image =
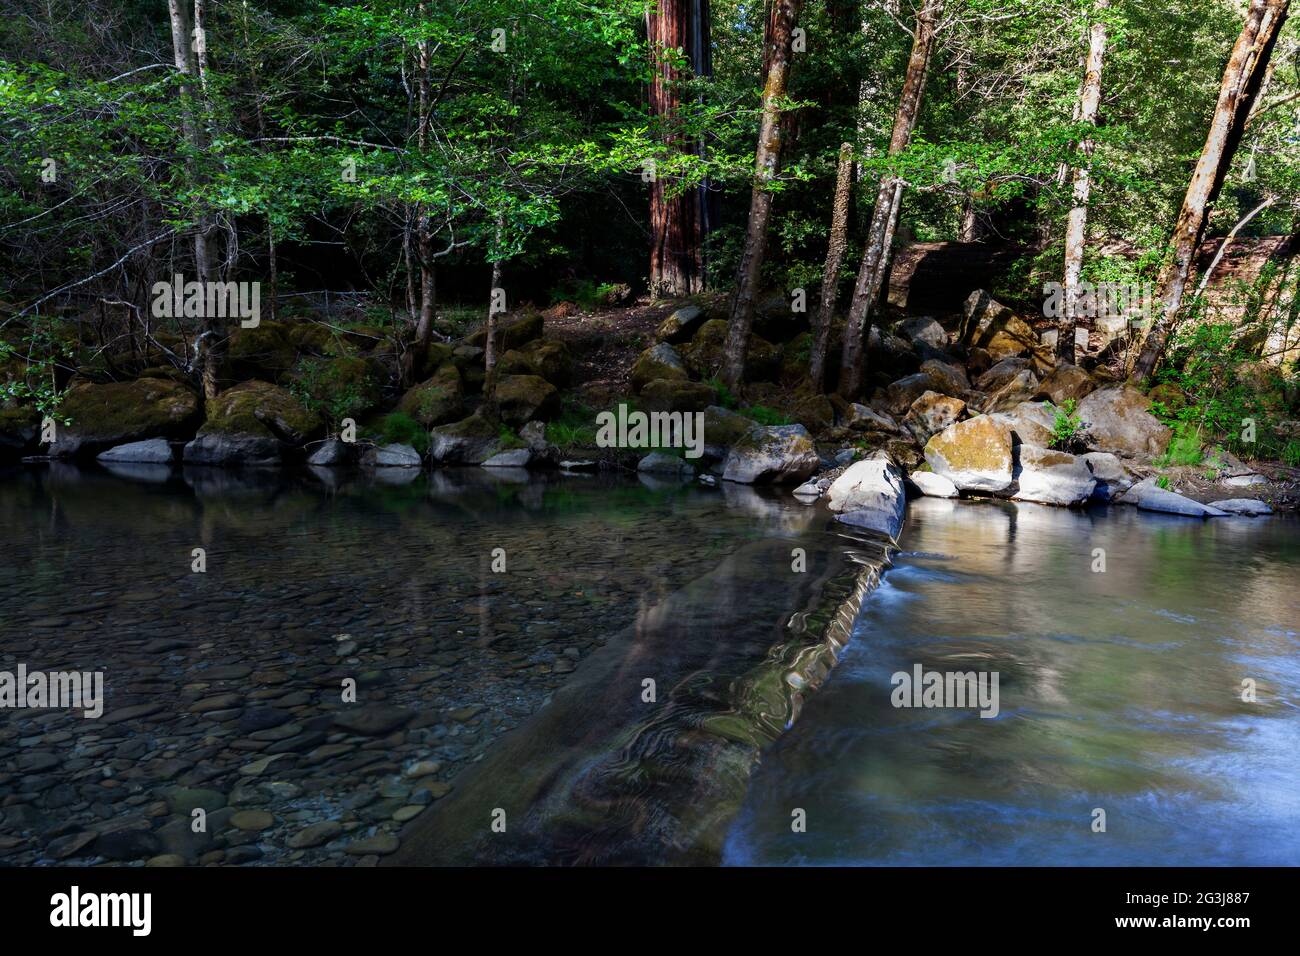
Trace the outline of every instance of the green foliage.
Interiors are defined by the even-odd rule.
[[[1170,480],[1167,476],[1161,475],[1157,477],[1155,484],[1157,487],[1166,490],[1170,490],[1171,484]]]
[[[1084,428],[1081,420],[1077,413],[1077,401],[1073,399],[1065,399],[1059,407],[1049,402],[1048,406],[1054,414],[1050,448],[1069,451],[1073,449],[1080,441]]]
[[[546,424],[546,440],[562,451],[593,448],[596,444],[597,430],[595,424],[595,412],[590,407],[566,400],[562,408],[561,414]]]
[[[705,380],[705,384],[714,390],[720,406],[729,410],[736,410],[740,404],[739,400],[727,385],[716,375]]]
[[[1174,466],[1192,466],[1200,464],[1204,457],[1201,434],[1195,426],[1186,422],[1177,422],[1174,427],[1174,433],[1167,451],[1153,460],[1153,464],[1159,468]]]
[[[396,443],[409,445],[422,455],[427,453],[430,441],[428,431],[420,423],[410,416],[400,412],[392,412],[382,417],[374,426],[373,432],[379,444],[391,444]]]
[[[498,443],[502,450],[508,450],[522,448],[526,447],[526,442],[511,428],[508,425],[502,424],[499,429],[498,436]]]
[[[789,417],[771,408],[759,404],[742,409],[741,413],[751,418],[760,425],[771,426],[788,425],[793,423]]]
[[[361,360],[338,360],[330,358],[305,357],[299,360],[289,384],[289,390],[304,408],[322,415],[335,424],[348,417],[355,417],[371,406],[371,395],[375,385]]]

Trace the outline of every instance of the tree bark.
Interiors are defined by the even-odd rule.
[[[832,220],[810,363],[809,375],[815,389],[820,393],[825,387],[825,363],[829,342],[840,272],[847,246],[848,216],[854,165],[852,144],[846,142],[841,145],[838,162],[835,191],[832,209]]]
[[[890,247],[900,211],[903,181],[895,177],[887,176],[882,179],[872,214],[865,248],[854,291],[845,332],[838,390],[845,398],[855,398],[861,388],[865,373],[865,355],[870,313],[882,289],[887,269]],[[917,11],[911,52],[890,140],[889,155],[895,155],[907,147],[916,124],[943,0],[924,0]]]
[[[666,192],[664,180],[657,174],[651,184],[650,221],[651,236],[650,291],[653,296],[685,296],[703,291],[705,269],[703,243],[709,224],[707,183],[670,197]],[[680,150],[702,155],[703,143],[689,143],[670,129],[681,102],[677,84],[682,78],[660,55],[662,50],[679,49],[688,57],[694,76],[710,76],[712,72],[710,49],[710,13],[708,0],[661,0],[645,14],[654,73],[648,92],[650,112],[668,127],[667,142]]]
[[[436,289],[431,223],[427,210],[419,210],[417,217],[417,240],[416,247],[420,268],[420,308],[415,337],[415,365],[419,365],[432,337]],[[425,150],[428,138],[430,98],[430,47],[427,38],[417,42],[418,93],[417,146],[421,153]],[[426,17],[427,5],[423,1],[417,6],[422,19]]]
[[[186,162],[189,177],[195,184],[201,179],[195,158],[207,147],[202,125],[196,115],[194,80],[199,71],[191,24],[185,4],[180,0],[169,0],[169,13],[175,67],[181,78],[182,131],[191,153]],[[205,400],[215,398],[219,391],[217,373],[224,330],[219,328],[215,316],[205,315],[201,321],[198,358]],[[215,266],[210,235],[211,227],[208,215],[200,211],[193,234],[194,261],[197,281],[206,284],[214,279]],[[202,16],[203,8],[199,3],[195,11]]]
[[[1207,139],[1192,176],[1170,241],[1171,253],[1157,280],[1158,312],[1132,370],[1131,380],[1140,384],[1150,377],[1160,360],[1176,322],[1197,249],[1204,234],[1208,209],[1216,200],[1267,71],[1269,60],[1286,17],[1290,0],[1251,0],[1242,30],[1229,57]]]
[[[780,101],[785,97],[791,60],[793,32],[802,7],[802,0],[773,0],[776,6],[768,20],[765,41],[765,82],[762,98],[762,116],[755,158],[755,168],[746,236],[737,274],[737,289],[731,314],[724,354],[723,380],[733,388],[743,380],[745,358],[760,281],[773,195],[768,189],[779,170],[783,140]]]
[[[1082,159],[1074,169],[1072,189],[1072,206],[1068,219],[1065,242],[1063,313],[1058,322],[1057,356],[1062,361],[1073,364],[1076,358],[1075,331],[1082,301],[1080,282],[1086,244],[1086,232],[1091,183],[1089,170],[1096,143],[1090,135],[1078,144]],[[1088,56],[1077,110],[1078,121],[1096,127],[1101,93],[1101,76],[1106,46],[1107,28],[1105,20],[1094,20],[1090,27]],[[1096,0],[1095,11],[1100,12],[1108,8],[1110,0]]]

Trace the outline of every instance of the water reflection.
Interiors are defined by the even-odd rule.
[[[731,863],[1008,864],[1300,864],[1300,768],[1296,748],[1300,686],[1300,524],[1285,519],[1202,521],[1118,509],[1077,512],[1024,504],[974,504],[926,499],[913,503],[898,563],[867,604],[843,663],[797,723],[766,755],[727,843]],[[1001,715],[989,721],[966,709],[896,710],[890,703],[890,674],[917,664],[940,671],[995,670],[1001,674]],[[789,828],[793,806],[807,810],[808,831],[797,835]],[[1258,703],[1242,702],[1242,681],[1258,685]],[[1106,833],[1092,832],[1093,809],[1106,810]]]

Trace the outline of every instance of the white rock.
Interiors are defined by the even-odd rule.
[[[1096,482],[1086,462],[1067,453],[1022,443],[1017,450],[1018,464],[1016,475],[1019,483],[1014,498],[1018,500],[1065,506],[1082,503],[1092,496]]]
[[[1139,509],[1198,517],[1226,517],[1229,513],[1216,507],[1202,504],[1175,492],[1157,486],[1154,478],[1148,478],[1136,484],[1123,495],[1122,502],[1135,504]]]
[[[526,448],[513,449],[500,452],[483,462],[481,467],[494,468],[502,468],[506,467],[515,468],[526,467],[532,458],[532,452]]]
[[[850,466],[832,484],[827,492],[828,505],[832,511],[840,514],[838,520],[851,525],[873,529],[897,538],[902,528],[905,511],[905,496],[901,472],[888,456],[879,452]]]
[[[363,457],[363,464],[375,467],[398,467],[417,468],[421,466],[422,460],[419,454],[413,447],[403,444],[395,443],[370,449]]]
[[[918,471],[910,474],[909,478],[924,496],[942,498],[954,498],[959,496],[959,490],[954,483],[947,478],[933,472],[926,472]]]
[[[97,458],[100,462],[117,463],[147,463],[154,464],[169,463],[173,456],[171,448],[165,438],[155,438],[116,446],[99,454]]]

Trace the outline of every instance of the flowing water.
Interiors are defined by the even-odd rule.
[[[1117,508],[1079,512],[1022,504],[922,500],[913,502],[894,567],[865,605],[842,662],[793,728],[767,752],[727,838],[725,860],[731,864],[1076,865],[1300,865],[1300,522],[1284,518],[1204,521]],[[924,670],[999,672],[1000,712],[990,719],[971,709],[894,707],[892,675]],[[1257,702],[1243,701],[1243,681],[1254,681]],[[795,811],[803,810],[806,832],[794,832]],[[1097,809],[1105,811],[1105,831],[1093,828]]]

